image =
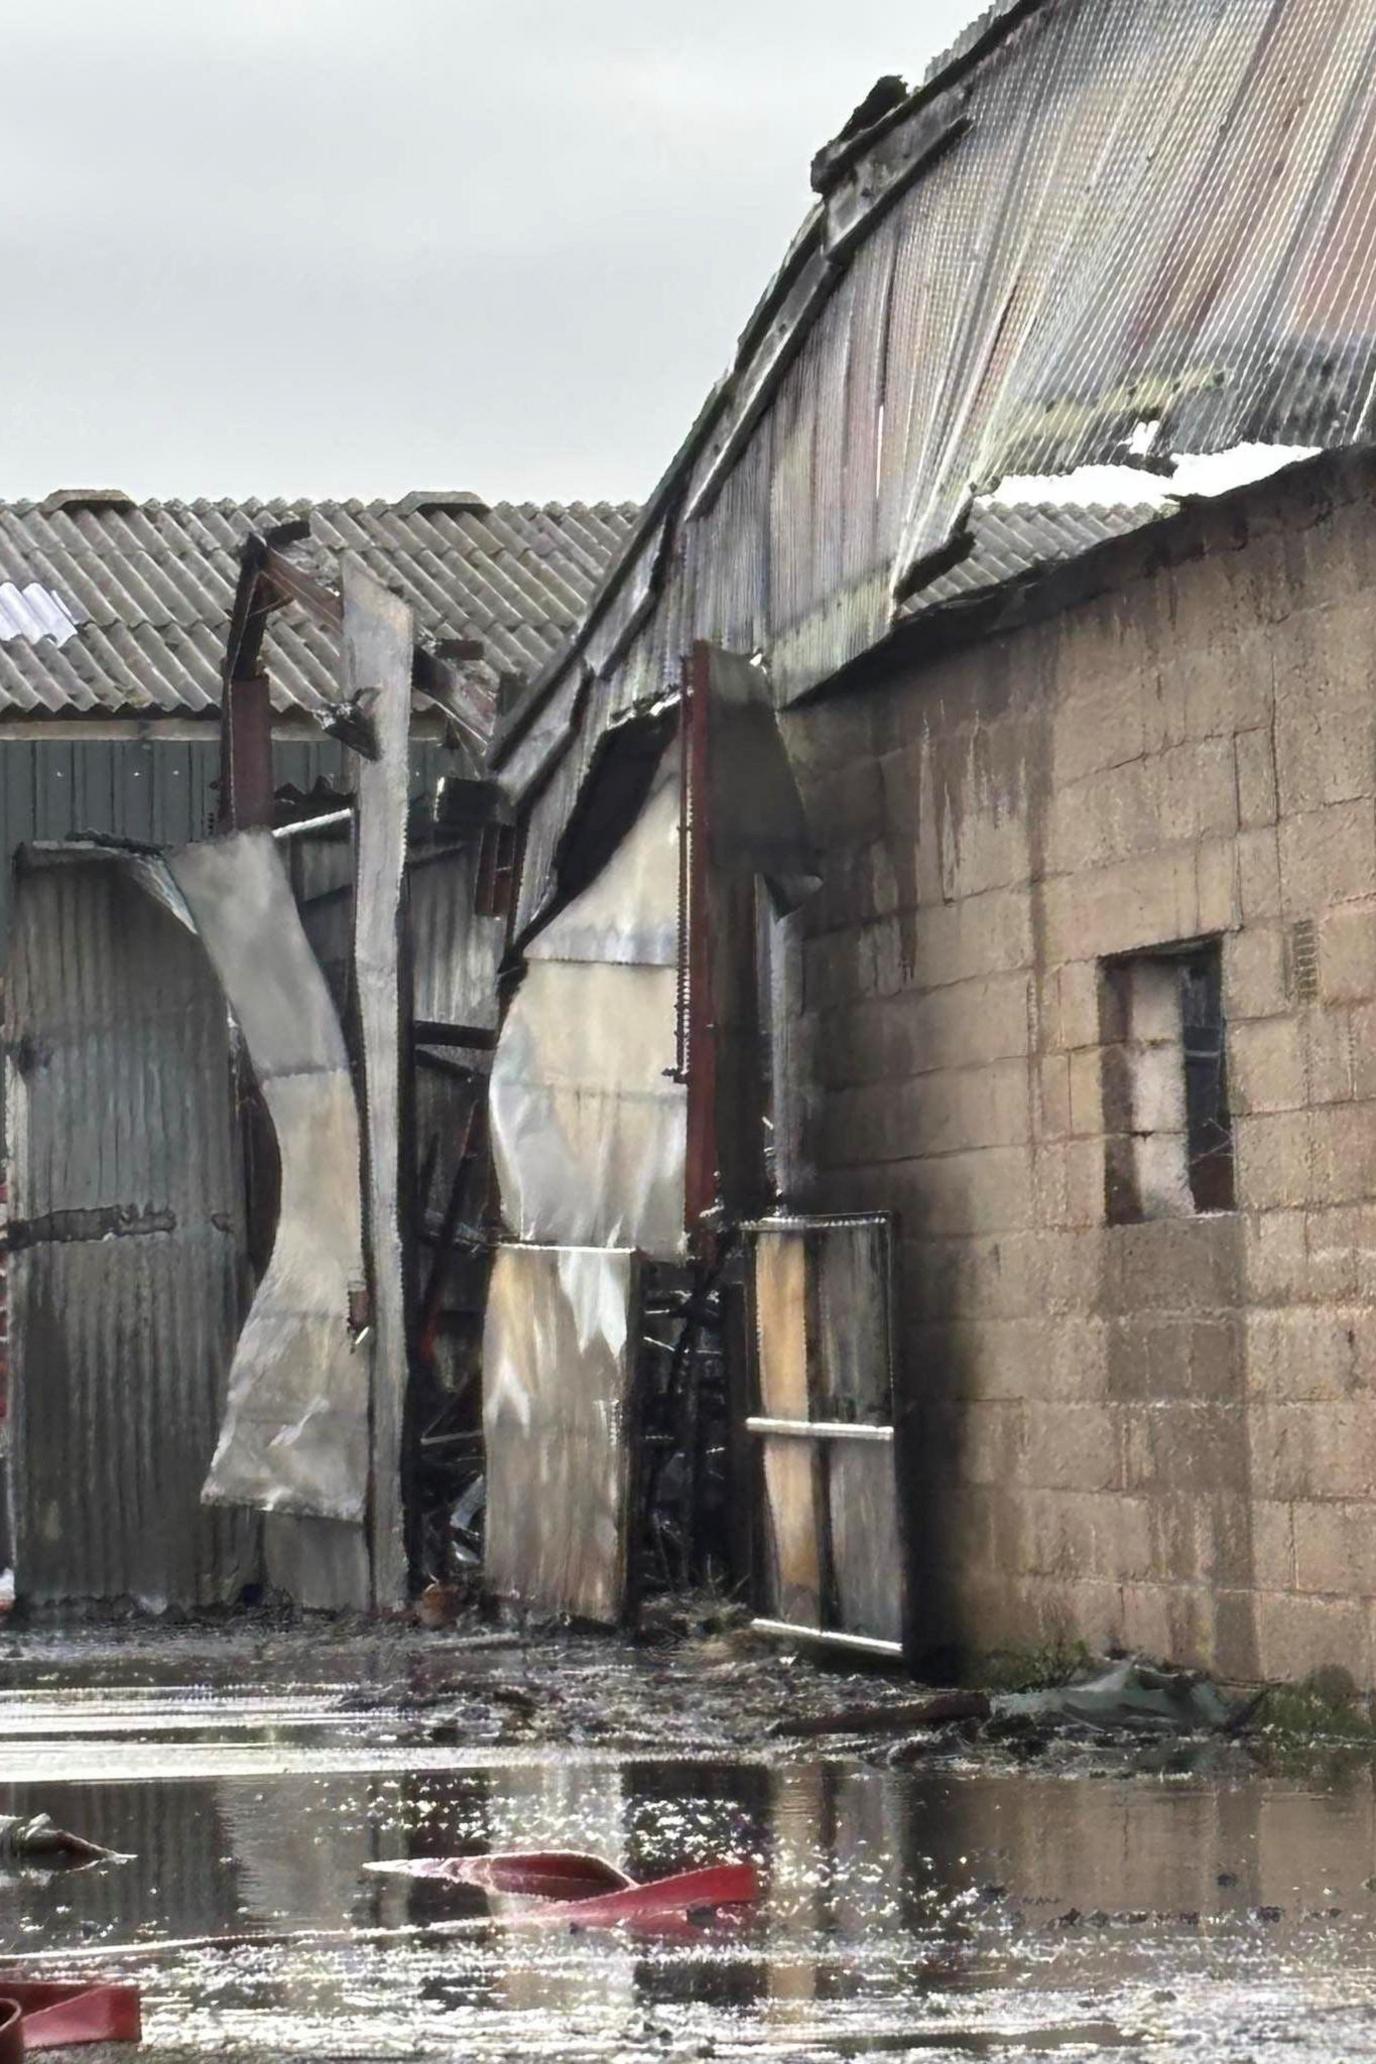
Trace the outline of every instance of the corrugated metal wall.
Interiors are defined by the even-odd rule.
[[[213,829],[218,808],[219,743],[214,732],[205,741],[135,740],[97,741],[9,741],[0,736],[0,842],[5,860],[0,872],[0,963],[7,952],[13,857],[18,846],[32,840],[64,840],[86,832],[175,846],[203,836]],[[306,792],[322,777],[341,785],[350,756],[336,741],[322,736],[318,742],[275,743],[274,772],[277,786],[292,784]],[[455,759],[437,746],[425,745],[413,749],[413,792],[455,767]]]
[[[12,1437],[17,1589],[27,1602],[136,1600],[150,1608],[231,1600],[257,1569],[257,1516],[203,1509],[199,1495],[220,1426],[227,1372],[245,1291],[243,1186],[233,1119],[228,1026],[223,997],[200,943],[116,861],[37,863],[19,877],[13,904],[7,1061],[11,1130],[11,1297],[16,1378]]]

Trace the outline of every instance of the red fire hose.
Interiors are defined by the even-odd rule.
[[[0,2064],[21,2064],[26,2055],[40,2050],[108,2042],[139,2042],[142,2034],[139,1990],[131,1985],[16,1982],[0,1976]]]

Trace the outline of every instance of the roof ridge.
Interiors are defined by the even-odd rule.
[[[934,88],[948,86],[955,77],[976,63],[1012,34],[1024,19],[1052,4],[1057,0],[993,0],[985,6],[947,48],[929,61],[912,98],[925,97]]]
[[[274,494],[238,496],[145,496],[134,499],[131,512],[194,512],[210,510],[226,515],[281,508],[296,510],[343,510],[357,514],[394,514],[401,511],[406,498]],[[556,498],[546,500],[505,498],[492,502],[490,510],[551,515],[584,512],[602,512],[628,519],[639,514],[643,504],[633,498],[600,497],[596,500]],[[43,511],[43,499],[29,496],[10,498],[0,496],[0,514],[29,515]],[[481,522],[483,512],[476,508],[458,513],[471,515]],[[60,516],[63,510],[48,512]]]

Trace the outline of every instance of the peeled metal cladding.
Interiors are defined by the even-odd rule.
[[[492,1592],[538,1610],[613,1624],[625,1608],[633,1446],[629,1411],[640,1330],[640,1271],[637,1255],[615,1249],[508,1246],[497,1249],[490,1282],[484,1338],[484,1428],[488,1481],[485,1575]]]
[[[527,969],[503,1026],[489,1086],[492,1138],[505,1218],[520,1240],[570,1247],[633,1247],[656,1259],[672,1260],[683,1254],[686,1090],[675,1078],[679,940],[680,782],[678,749],[667,749],[638,818],[601,873],[527,945]]]
[[[223,1427],[203,1492],[207,1502],[255,1506],[263,1511],[357,1521],[363,1518],[368,1474],[370,1347],[349,1329],[350,1296],[364,1280],[358,1115],[343,1033],[322,972],[305,935],[277,847],[267,831],[253,830],[174,852],[167,863],[225,992],[276,1132],[281,1162],[281,1202],[274,1249],[234,1351]]]

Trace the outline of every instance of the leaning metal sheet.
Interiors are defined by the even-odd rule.
[[[207,1501],[355,1522],[362,1519],[367,1494],[368,1352],[349,1332],[349,1298],[363,1278],[358,1119],[343,1037],[318,964],[305,937],[277,847],[268,832],[250,831],[174,852],[168,862],[237,1019],[276,1133],[281,1163],[281,1202],[274,1250],[234,1352],[225,1421],[203,1494]]]
[[[346,696],[365,709],[374,727],[378,757],[361,760],[357,780],[354,960],[365,1086],[366,1224],[372,1298],[373,1359],[372,1550],[374,1604],[384,1606],[404,1602],[407,1580],[401,1489],[402,1424],[408,1368],[400,1209],[402,1005],[400,983],[400,935],[409,792],[409,734],[414,627],[411,610],[371,575],[361,560],[347,553],[342,560],[344,685]]]
[[[520,1247],[498,1248],[491,1275],[484,1343],[484,1427],[487,1463],[486,1579],[492,1592],[532,1608],[610,1624],[620,1620],[625,1606],[629,1509],[631,1383],[640,1325],[638,1259],[626,1250]]]
[[[571,1246],[633,1246],[656,1259],[675,1259],[684,1252],[685,1087],[673,1079],[676,1054],[678,895],[678,791],[676,754],[672,748],[639,818],[601,875],[532,942],[525,977],[506,1018],[491,1074],[492,1137],[505,1217],[520,1239]]]

